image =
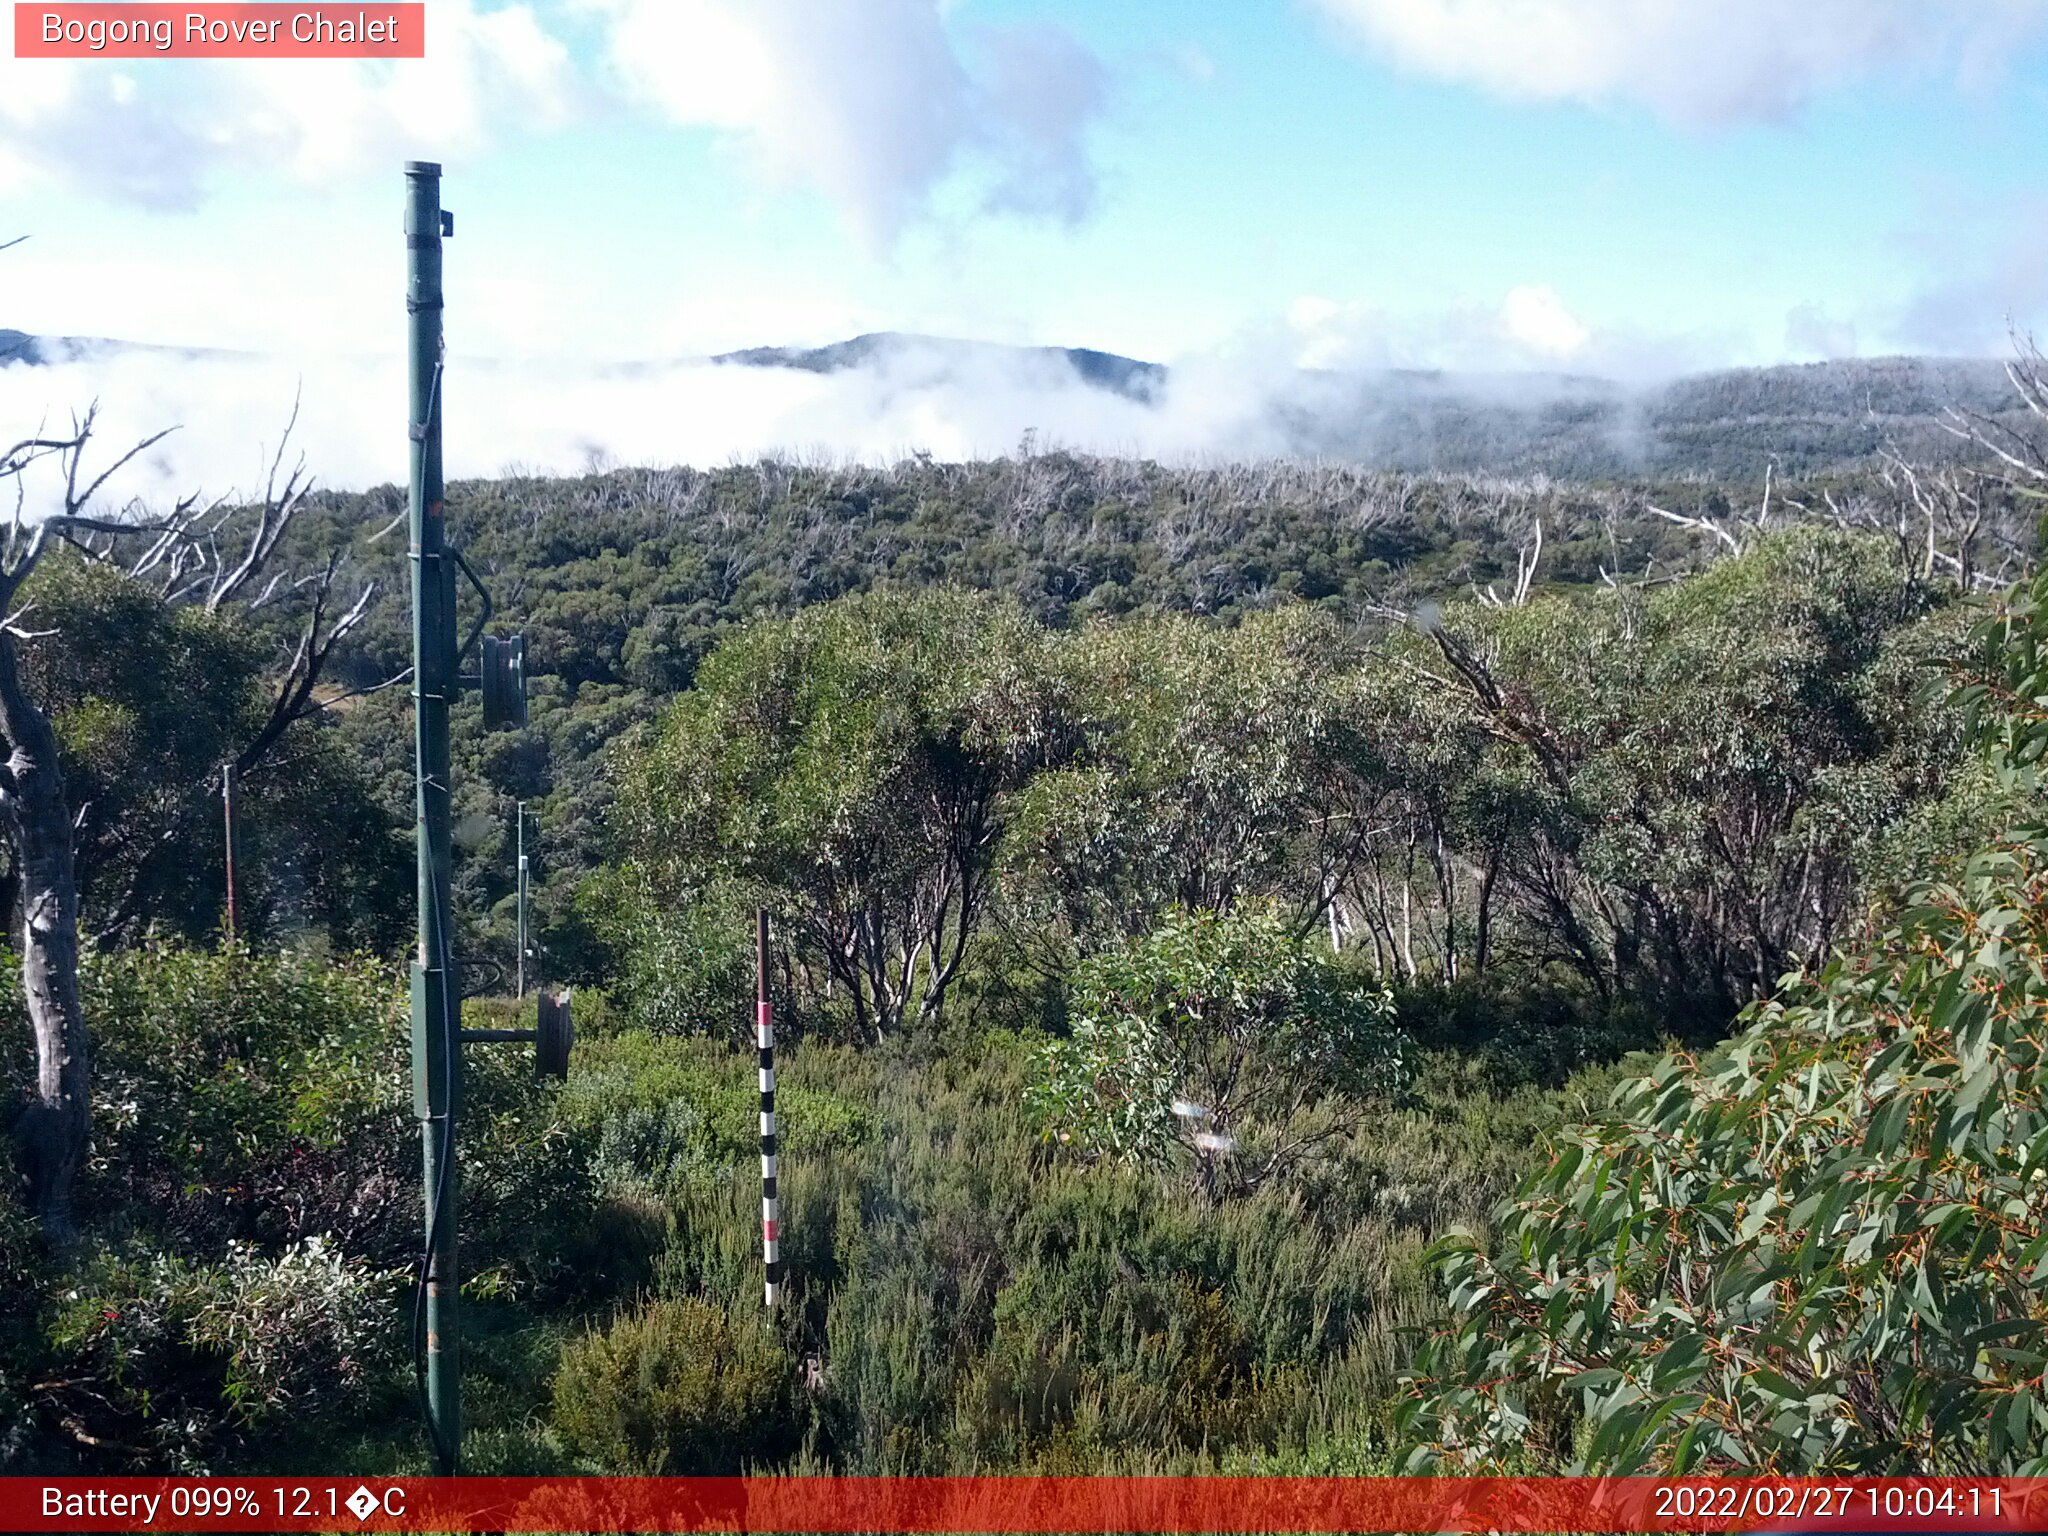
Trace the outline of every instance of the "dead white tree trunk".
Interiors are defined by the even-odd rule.
[[[91,1137],[89,1045],[77,979],[78,946],[77,895],[73,870],[72,825],[50,722],[21,687],[15,635],[0,630],[0,729],[12,749],[0,773],[0,818],[14,845],[19,892],[21,976],[37,1057],[35,1096],[14,1127],[19,1163],[29,1185],[29,1203],[53,1243],[68,1243],[75,1231],[72,1194]]]
[[[54,730],[46,712],[22,684],[19,641],[50,638],[26,628],[21,591],[53,544],[69,545],[88,558],[114,564],[130,579],[158,583],[166,600],[201,603],[214,612],[259,576],[302,503],[307,486],[296,470],[279,495],[274,481],[286,445],[282,439],[247,548],[239,558],[223,551],[223,537],[234,514],[186,500],[160,518],[86,516],[84,510],[118,470],[169,434],[163,431],[135,445],[88,479],[84,458],[94,430],[96,406],[74,421],[69,437],[28,437],[0,451],[0,484],[14,482],[15,513],[0,545],[0,731],[7,755],[0,767],[0,829],[15,853],[23,992],[36,1054],[35,1094],[12,1127],[18,1164],[28,1183],[30,1208],[51,1240],[65,1243],[75,1234],[74,1191],[91,1143],[90,1041],[79,988],[79,919],[73,822]],[[335,642],[364,617],[372,588],[341,618],[326,618],[326,605],[339,562],[330,560],[323,571],[289,588],[310,593],[313,618],[251,757],[270,750],[290,722],[316,711],[312,688]],[[47,459],[62,480],[61,510],[29,523],[24,478],[32,466]],[[281,576],[250,604],[259,607],[275,598]]]
[[[1414,878],[1415,838],[1412,825],[1407,833],[1406,856],[1402,875],[1400,917],[1399,950],[1405,979],[1412,984],[1417,978],[1418,970],[1414,955],[1413,938],[1412,890]]]

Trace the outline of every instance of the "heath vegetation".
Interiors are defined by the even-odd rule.
[[[2035,574],[2036,459],[1869,463],[1746,483],[1584,484],[1402,476],[1307,463],[1176,469],[1033,450],[1006,460],[866,469],[783,462],[453,486],[449,517],[527,635],[535,674],[530,724],[488,737],[458,710],[457,909],[471,1023],[531,1021],[511,992],[514,805],[531,808],[541,973],[576,990],[579,1047],[560,1085],[507,1049],[471,1052],[462,1148],[472,1471],[1388,1471],[1406,1467],[2034,1472],[2048,1443],[2048,1125],[2041,1102],[2047,579]],[[25,988],[0,1019],[18,1178],[0,1194],[0,1468],[421,1470],[407,1335],[420,1210],[402,972],[411,917],[412,758],[402,548],[380,538],[398,494],[306,495],[294,481],[259,505],[150,519],[77,506],[7,546],[0,693],[10,913]],[[752,1000],[754,910],[774,915],[769,977],[781,1032],[783,1307],[761,1308]],[[226,934],[218,771],[243,766],[234,933]],[[90,431],[0,457],[0,481],[44,453],[91,464]]]

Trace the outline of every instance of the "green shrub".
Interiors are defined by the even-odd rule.
[[[1288,1368],[1269,1373],[1258,1366],[1254,1343],[1220,1291],[1187,1274],[1118,1273],[1108,1261],[1099,1266],[1028,1267],[998,1295],[991,1343],[961,1384],[955,1424],[970,1462],[1003,1465],[1029,1464],[1058,1444],[1071,1451],[1170,1450],[1256,1443],[1266,1438],[1267,1385]]]
[[[1349,1123],[1339,1099],[1391,1091],[1403,1081],[1403,1038],[1393,1024],[1391,997],[1376,985],[1306,948],[1276,908],[1252,905],[1223,913],[1175,912],[1143,940],[1084,961],[1073,978],[1072,1035],[1043,1046],[1031,1101],[1049,1136],[1083,1153],[1112,1155],[1157,1167],[1192,1166],[1199,1188],[1248,1190],[1292,1169]]]
[[[18,1200],[12,1179],[0,1179],[0,1473],[39,1471],[48,1475],[63,1465],[44,1444],[26,1390],[31,1383],[47,1379],[42,1341],[35,1325],[51,1270],[40,1232]]]
[[[420,1245],[419,1133],[409,1095],[407,997],[388,967],[230,946],[214,952],[156,945],[86,958],[83,993],[97,1048],[95,1148],[85,1199],[98,1242],[85,1254],[42,1256],[0,1220],[0,1397],[13,1381],[42,1437],[25,1455],[77,1454],[88,1467],[143,1469],[237,1455],[321,1457],[352,1421],[389,1412],[389,1396],[408,1389],[393,1352],[405,1339],[405,1291]],[[586,1153],[558,1112],[560,1090],[534,1077],[530,1049],[481,1045],[466,1052],[461,1156],[465,1290],[473,1296],[515,1293],[522,1302],[599,1302],[647,1278],[667,1220],[595,1197]],[[510,1024],[506,1006],[473,999],[469,1023]],[[24,1038],[8,1060],[33,1059]]]
[[[273,1257],[236,1242],[218,1264],[196,1265],[162,1253],[99,1259],[77,1276],[48,1327],[48,1342],[60,1365],[51,1400],[101,1442],[141,1450],[193,1472],[235,1444],[235,1435],[286,1414],[298,1421],[343,1407],[351,1394],[395,1362],[399,1339],[397,1298],[404,1276],[376,1270],[312,1238]]]
[[[983,1347],[981,1320],[964,1309],[929,1254],[910,1235],[893,1227],[854,1237],[847,1246],[854,1251],[850,1272],[830,1296],[824,1332],[824,1355],[829,1364],[821,1407],[831,1453],[846,1471],[872,1475],[914,1475],[952,1471],[945,1444],[956,1375]]]
[[[2040,577],[1978,635],[1980,680],[1961,691],[2006,786],[2014,829],[1989,839],[1951,881],[1920,885],[1889,930],[1752,1010],[1736,1040],[1703,1056],[1670,1055],[1622,1086],[1606,1118],[1574,1133],[1514,1199],[1492,1252],[1470,1235],[1447,1241],[1436,1258],[1454,1317],[1423,1354],[1403,1420],[1418,1462],[1499,1459],[1535,1434],[1588,1470],[1606,1473],[1732,1468],[1773,1473],[2036,1475],[2048,1468],[2048,1231],[2048,1064],[2038,1026],[2048,994],[2048,831],[2040,830],[2039,763],[2048,749],[2048,578]]]
[[[95,1142],[89,1203],[188,1257],[212,1259],[232,1240],[271,1250],[319,1236],[381,1268],[410,1264],[419,1243],[418,1131],[409,1090],[409,998],[386,965],[229,945],[211,951],[159,944],[88,957],[81,973],[85,1007],[95,1040]],[[560,1091],[534,1076],[530,1047],[478,1046],[465,1051],[462,1163],[465,1259],[476,1285],[559,1288],[569,1283],[562,1250],[575,1247],[594,1209],[592,1177],[560,1111]],[[464,1008],[470,1024],[510,1024],[509,1003],[471,999]]]
[[[1579,1069],[1614,1062],[1629,1053],[1681,1041],[1708,1043],[1725,1035],[1733,1013],[1709,1000],[1667,998],[1654,1003],[1629,995],[1604,999],[1561,966],[1534,976],[1516,966],[1450,982],[1428,977],[1394,988],[1394,1013],[1404,1033],[1422,1050],[1458,1053],[1480,1062],[1488,1085],[1507,1093],[1528,1084],[1557,1088]]]
[[[589,1261],[596,1229],[610,1225],[611,1213],[599,1213],[600,1196],[589,1163],[588,1146],[565,1111],[564,1090],[534,1072],[530,1045],[469,1047],[465,1053],[462,1131],[458,1143],[462,1183],[463,1244],[470,1289],[522,1293],[549,1300],[591,1299],[632,1283],[631,1249],[621,1253],[621,1274],[615,1280]],[[408,1126],[407,1151],[418,1145],[417,1129]],[[410,1208],[417,1223],[417,1193]]]
[[[1454,1118],[1434,1073],[1423,1104],[1372,1117],[1348,1133],[1345,1157],[1397,1164],[1414,1191],[1384,1209],[1372,1195],[1311,1205],[1282,1183],[1217,1206],[1140,1168],[1049,1159],[1020,1103],[1030,1055],[992,1037],[983,1057],[885,1062],[891,1134],[846,1162],[835,1220],[837,1280],[825,1301],[819,1451],[838,1469],[866,1474],[1014,1471],[1200,1470],[1205,1456],[1329,1453],[1323,1465],[1365,1465],[1365,1446],[1385,1447],[1407,1330],[1433,1322],[1437,1305],[1423,1286],[1421,1221],[1485,1212],[1485,1182],[1474,1211],[1459,1197],[1475,1171],[1466,1139],[1499,1129],[1512,1143],[1497,1154],[1509,1167],[1526,1160],[1541,1096],[1499,1121]],[[751,1296],[759,1274],[738,1198],[716,1227],[733,1243],[737,1294]]]
[[[136,949],[84,955],[81,968],[82,1001],[93,1040],[94,1142],[81,1199],[83,1208],[156,1233],[180,1251],[218,1257],[231,1237],[276,1247],[324,1233],[380,1264],[401,1262],[416,1215],[418,1165],[405,1141],[411,1120],[406,1062],[406,995],[389,966],[230,946],[208,951],[155,942]],[[35,1060],[18,989],[0,989],[0,1057],[13,1072]]]
[[[611,1472],[676,1476],[732,1474],[773,1461],[795,1448],[794,1372],[787,1351],[758,1316],[738,1316],[697,1298],[659,1299],[621,1317],[606,1330],[591,1332],[565,1349],[554,1385],[553,1417],[557,1431],[571,1452]]]
[[[282,1143],[334,1147],[369,1120],[403,1107],[406,997],[388,968],[364,962],[306,960],[287,952],[258,952],[235,946],[208,951],[159,945],[95,957],[84,967],[84,1003],[95,1032],[98,1130],[109,1159],[154,1167],[218,1185],[235,1182]]]
[[[599,1189],[682,1205],[694,1191],[723,1183],[734,1171],[756,1166],[759,1152],[759,1099],[754,1060],[709,1041],[660,1037],[641,1030],[628,1030],[580,1048],[561,1105],[566,1121],[594,1140],[593,1170]],[[874,1112],[846,1096],[810,1083],[807,1063],[829,1048],[815,1046],[786,1053],[779,1059],[778,1127],[781,1149],[799,1158],[864,1144],[875,1134]]]

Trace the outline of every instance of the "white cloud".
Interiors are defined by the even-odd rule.
[[[0,191],[19,194],[44,186],[78,186],[112,198],[166,208],[194,207],[226,172],[273,169],[316,185],[413,155],[457,158],[475,152],[507,132],[559,123],[571,110],[575,88],[566,50],[526,4],[483,9],[472,0],[434,0],[426,58],[417,60],[289,61],[227,59],[69,60],[0,58]]]
[[[1973,0],[1943,6],[1920,0],[1312,0],[1371,47],[1407,69],[1526,100],[1631,103],[1691,125],[1780,117],[1814,96],[1876,69],[1935,69],[1966,80],[1985,76],[2048,21],[2045,0]]]
[[[235,173],[278,173],[316,187],[411,156],[460,161],[512,135],[557,127],[607,98],[667,123],[719,132],[747,171],[772,187],[820,191],[872,248],[885,247],[956,174],[992,208],[1073,222],[1092,212],[1097,186],[1085,139],[1109,102],[1109,72],[1070,33],[1046,22],[991,24],[962,19],[941,0],[434,0],[425,59],[394,61],[0,59],[0,196],[71,187],[146,207],[192,209]]]
[[[1785,347],[1799,360],[1828,360],[1860,356],[1858,328],[1853,321],[1838,316],[1824,306],[1808,302],[1794,307],[1786,314]]]
[[[2010,352],[2009,330],[2038,333],[2048,322],[2048,195],[2036,192],[1990,192],[1959,185],[1940,188],[1925,198],[1900,240],[1918,268],[1916,286],[1887,328],[1911,349],[1963,355],[2004,356]]]
[[[479,362],[467,347],[452,356],[447,379],[447,462],[453,477],[496,475],[513,463],[547,472],[579,473],[592,462],[713,465],[782,451],[883,463],[920,450],[951,461],[1009,453],[1029,430],[1041,445],[1177,460],[1260,457],[1293,451],[1300,417],[1359,408],[1340,372],[1434,367],[1466,373],[1472,388],[1502,402],[1539,398],[1545,385],[1527,375],[1565,370],[1641,380],[1731,358],[1702,339],[1626,335],[1580,321],[1552,290],[1532,285],[1514,289],[1497,303],[1402,316],[1359,302],[1304,296],[1271,325],[1203,354],[1179,358],[1153,405],[1087,386],[1057,357],[901,346],[870,367],[833,373],[687,363],[610,368],[556,358]],[[0,422],[61,421],[91,400],[104,401],[103,440],[111,450],[171,424],[180,429],[110,485],[111,498],[164,502],[196,491],[212,495],[252,486],[297,393],[302,399],[298,442],[323,483],[350,488],[404,479],[403,367],[397,356],[349,357],[331,342],[253,355],[100,350],[47,366],[0,365]],[[30,487],[32,505],[45,510],[57,488],[47,479]],[[1339,371],[1304,377],[1300,367]]]
[[[545,472],[580,473],[591,463],[714,465],[782,452],[886,463],[918,450],[957,460],[1010,453],[1029,429],[1040,443],[1167,458],[1280,452],[1284,445],[1259,389],[1236,367],[1192,365],[1180,372],[1158,408],[1087,386],[1058,359],[939,356],[910,346],[877,367],[833,373],[693,364],[607,371],[553,362],[482,364],[453,359],[446,379],[446,458],[450,477],[496,475],[513,463]],[[0,422],[61,424],[88,401],[103,401],[99,438],[111,456],[151,432],[176,424],[178,430],[108,484],[106,500],[161,504],[196,491],[212,495],[255,486],[297,391],[302,403],[296,443],[323,484],[345,488],[404,481],[403,366],[396,358],[299,357],[291,361],[245,356],[116,351],[40,366],[0,363]],[[28,485],[31,512],[48,511],[60,488],[47,473]]]
[[[976,159],[993,179],[992,202],[1023,211],[1078,219],[1093,203],[1094,181],[1082,139],[1104,104],[1107,77],[1098,61],[1063,31],[1045,24],[954,30],[939,0],[587,0],[607,22],[609,67],[623,93],[675,122],[720,130],[772,185],[810,187],[826,196],[870,246],[885,246],[926,204],[934,189],[964,162]]]
[[[1555,290],[1545,286],[1524,285],[1510,290],[1501,305],[1501,320],[1508,338],[1519,346],[1544,357],[1565,361],[1584,350],[1592,332],[1567,309]]]
[[[1641,336],[1588,324],[1576,315],[1554,289],[1537,283],[1513,286],[1496,304],[1469,302],[1439,311],[1400,314],[1368,301],[1339,301],[1316,294],[1297,298],[1287,311],[1285,343],[1296,366],[1307,369],[1437,368],[1481,372],[1558,369],[1633,378],[1667,375],[1699,360],[1703,347],[1697,339]]]
[[[1321,295],[1304,295],[1291,302],[1284,322],[1292,337],[1293,365],[1306,369],[1335,369],[1384,365],[1388,317],[1381,307],[1360,301],[1340,302]]]
[[[1092,211],[1096,193],[1094,171],[1083,146],[1084,133],[1108,103],[1109,83],[1105,67],[1067,32],[1047,23],[1023,23],[982,30],[980,51],[986,60],[980,92],[987,109],[982,131],[991,137],[999,166],[991,203],[1012,211],[1077,223]]]

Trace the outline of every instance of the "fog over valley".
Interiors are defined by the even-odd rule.
[[[1946,412],[2009,413],[2015,405],[2003,363],[1992,359],[1880,358],[1709,372],[1636,383],[1559,372],[1304,368],[1248,350],[1199,356],[1170,367],[1102,352],[879,333],[816,349],[762,347],[704,357],[608,365],[450,355],[446,447],[452,476],[491,477],[512,470],[567,476],[617,465],[708,467],[765,457],[878,464],[923,454],[948,462],[1001,456],[1025,446],[1190,463],[1246,458],[1326,457],[1396,470],[1601,479],[1809,472],[1867,462],[1888,445],[1926,456],[1955,451]],[[294,443],[324,485],[360,489],[402,475],[404,371],[396,356],[293,356],[0,333],[0,408],[13,420],[58,419],[99,400],[105,444],[123,446],[172,425],[178,429],[110,480],[110,493],[150,501],[250,489],[298,400]],[[47,476],[31,478],[30,496],[48,501],[57,485]]]

